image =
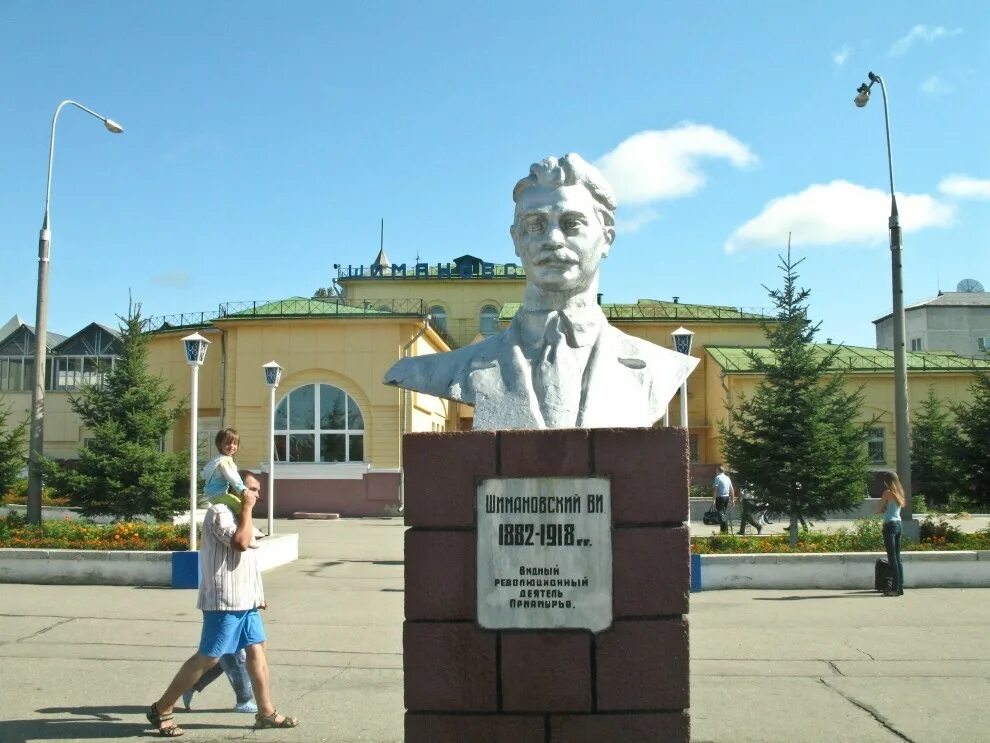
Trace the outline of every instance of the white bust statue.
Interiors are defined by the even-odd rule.
[[[507,329],[480,342],[448,352],[401,359],[386,373],[384,383],[475,405],[474,429],[646,427],[661,419],[669,401],[699,361],[625,334],[610,326],[597,302],[599,267],[613,243],[615,200],[610,186],[595,168],[573,152],[561,158],[549,157],[531,166],[529,175],[514,187],[515,217],[509,232],[528,276],[522,306]]]

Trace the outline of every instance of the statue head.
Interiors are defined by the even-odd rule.
[[[599,171],[578,155],[571,153],[561,158],[549,157],[531,165],[529,175],[518,182],[513,191],[515,218],[510,230],[517,254],[524,264],[529,282],[541,290],[549,292],[576,293],[583,291],[595,284],[601,259],[606,256],[615,235],[614,224],[615,199],[611,188]]]

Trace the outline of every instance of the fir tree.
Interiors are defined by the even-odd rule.
[[[15,484],[21,478],[21,474],[26,462],[26,443],[27,419],[13,425],[8,424],[12,414],[12,407],[4,401],[0,403],[0,502],[3,497]]]
[[[789,247],[786,258],[779,257],[784,279],[783,289],[766,289],[777,311],[776,322],[762,325],[768,340],[767,352],[746,351],[754,370],[763,375],[752,395],[728,406],[730,424],[719,423],[725,453],[741,487],[752,489],[757,499],[767,503],[770,509],[790,515],[790,545],[797,545],[798,519],[823,518],[827,512],[852,508],[865,496],[868,475],[867,430],[875,421],[856,423],[862,404],[862,390],[847,391],[844,374],[832,370],[833,361],[842,348],[822,349],[812,343],[820,325],[808,320],[807,301],[811,291],[798,287],[796,268],[802,261],[792,262]]]
[[[957,452],[959,469],[964,493],[978,509],[990,506],[990,371],[984,369],[979,372],[976,380],[970,387],[971,400],[954,407],[959,433]]]
[[[188,502],[188,460],[186,452],[168,453],[162,451],[162,443],[182,411],[182,403],[171,406],[173,388],[158,377],[152,376],[148,367],[148,337],[142,332],[144,323],[137,304],[121,322],[121,351],[112,369],[104,371],[102,383],[82,387],[77,396],[70,397],[70,405],[93,435],[89,445],[81,450],[78,462],[71,468],[46,459],[46,473],[58,491],[69,496],[72,504],[80,506],[83,515],[111,515],[125,520],[140,514],[150,514],[159,519],[166,519],[186,509]]]
[[[957,461],[959,441],[958,428],[950,421],[950,413],[936,396],[933,387],[929,387],[927,398],[921,403],[921,410],[912,421],[911,436],[911,461],[912,483],[916,491],[924,496],[926,502],[929,506],[946,505],[951,497],[958,494],[960,475]]]

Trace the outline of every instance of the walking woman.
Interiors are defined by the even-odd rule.
[[[893,580],[890,590],[884,592],[884,596],[903,596],[903,571],[900,550],[902,532],[901,509],[905,503],[905,494],[897,474],[893,472],[888,472],[883,475],[882,481],[885,488],[881,496],[878,508],[878,513],[883,513],[883,539],[889,565],[893,575]]]

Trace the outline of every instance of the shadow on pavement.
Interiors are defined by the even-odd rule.
[[[856,597],[861,598],[872,597],[882,597],[882,594],[872,590],[862,590],[860,591],[851,591],[839,594],[814,595],[800,596],[796,595],[773,597],[751,597],[755,601],[794,601],[845,598]]]
[[[123,719],[122,715],[133,716],[143,716],[148,708],[141,706],[123,705],[119,706],[85,707],[50,707],[37,710],[39,714],[76,715],[76,718],[9,720],[0,721],[0,740],[4,743],[29,743],[39,740],[84,740],[144,737],[159,737],[153,727],[147,721],[137,724]],[[217,730],[229,731],[239,726],[193,723],[187,723],[178,714],[175,719],[186,732]]]

